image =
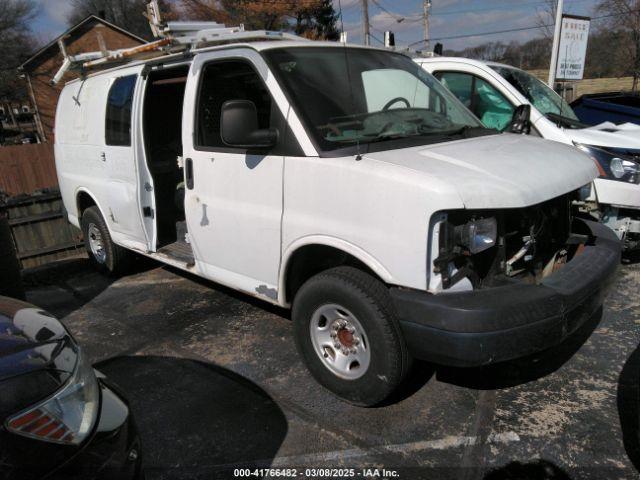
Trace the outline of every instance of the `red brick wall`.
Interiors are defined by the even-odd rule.
[[[68,73],[57,86],[53,86],[49,83],[64,61],[62,55],[57,48],[55,55],[49,57],[32,71],[28,71],[32,83],[35,99],[42,123],[46,141],[53,143],[53,134],[56,106],[60,92],[66,82],[76,77],[76,73]],[[73,55],[79,53],[96,51],[100,50],[97,33],[100,32],[105,41],[107,49],[113,50],[135,46],[142,43],[122,33],[96,21],[86,32],[79,36],[66,39],[65,43],[68,54]]]

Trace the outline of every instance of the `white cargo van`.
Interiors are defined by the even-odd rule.
[[[119,271],[131,250],[292,310],[294,336],[302,357],[315,379],[337,395],[358,405],[374,405],[389,396],[407,374],[412,357],[459,367],[478,365],[521,357],[557,344],[599,311],[620,257],[620,242],[606,226],[571,218],[571,202],[599,173],[588,156],[574,148],[536,138],[487,130],[445,87],[406,56],[385,50],[300,41],[260,41],[202,48],[92,74],[65,85],[57,108],[55,151],[61,191],[70,222],[82,228],[90,258],[105,270]],[[512,129],[519,130],[523,113],[516,114]]]
[[[592,157],[599,170],[599,176],[594,183],[594,191],[586,195],[584,209],[596,218],[614,230],[628,251],[640,249],[640,126],[630,123],[618,125],[609,122],[590,127],[580,123],[569,105],[557,94],[540,80],[525,71],[503,64],[451,57],[418,58],[416,60],[423,68],[437,77],[487,126],[501,131],[507,128],[514,110],[521,105],[531,105],[532,134],[577,147]]]

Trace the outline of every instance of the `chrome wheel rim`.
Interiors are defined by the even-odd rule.
[[[102,235],[98,227],[94,224],[90,223],[87,231],[89,247],[93,256],[98,263],[104,264],[106,260],[106,252],[103,240]]]
[[[327,304],[316,309],[311,318],[310,327],[310,334],[314,350],[326,368],[338,377],[349,380],[354,380],[363,376],[366,372],[370,363],[370,345],[364,329],[355,316],[347,309],[337,304]]]

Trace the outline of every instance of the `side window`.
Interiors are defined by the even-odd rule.
[[[272,104],[272,99],[262,80],[252,67],[248,63],[241,61],[225,61],[208,64],[203,71],[200,88],[196,121],[196,146],[208,148],[228,148],[221,139],[220,131],[221,107],[227,100],[251,100],[256,106],[258,117],[258,129],[269,128],[271,120]]]
[[[438,72],[434,75],[468,108],[479,118],[486,127],[502,131],[510,124],[515,108],[508,99],[489,83],[474,75],[460,72]]]
[[[440,80],[442,84],[450,90],[467,108],[471,109],[472,105],[473,87],[473,76],[468,74],[453,72],[441,72],[436,74],[436,77]]]
[[[131,124],[133,95],[137,78],[137,74],[116,79],[109,91],[107,102],[107,106],[105,128],[105,140],[107,145],[116,146],[131,146]]]
[[[479,78],[475,78],[475,86],[473,106],[473,111],[486,127],[496,129],[500,131],[504,130],[509,124],[512,118],[515,108],[499,91],[487,82]]]

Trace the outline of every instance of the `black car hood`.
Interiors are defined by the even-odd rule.
[[[3,393],[0,397],[0,418],[9,413],[28,407],[32,403],[50,395],[60,388],[73,372],[77,359],[77,346],[62,324],[53,316],[29,304],[5,297],[0,297],[0,389]]]

